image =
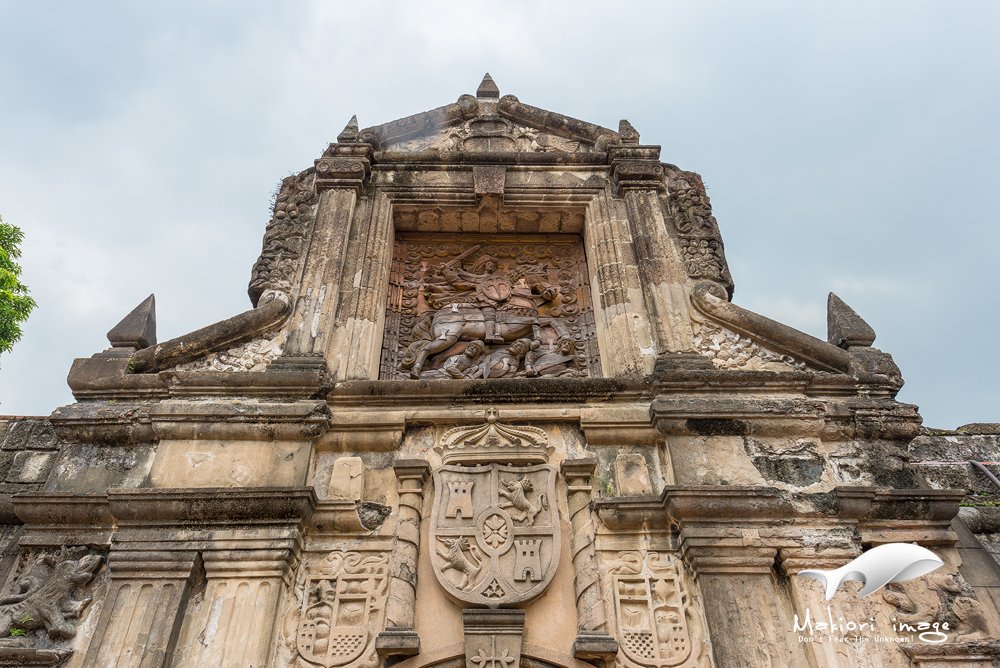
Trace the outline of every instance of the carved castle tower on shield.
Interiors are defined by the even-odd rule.
[[[501,92],[488,74],[475,94],[413,116],[365,128],[353,119],[310,166],[283,181],[249,285],[250,310],[168,341],[157,342],[152,297],[109,331],[110,349],[74,362],[68,378],[75,400],[36,425],[0,432],[11,463],[4,493],[0,601],[0,664],[80,667],[435,668],[686,668],[983,665],[998,658],[997,564],[979,542],[989,540],[988,513],[957,512],[966,493],[930,476],[931,447],[915,406],[896,402],[902,375],[862,317],[831,293],[826,341],[736,305],[719,226],[701,177],[671,164],[624,119],[613,129],[542,109]],[[943,567],[859,599],[857,583],[844,585],[830,598],[801,569],[838,569],[875,545],[915,542],[937,553]],[[869,620],[871,641],[833,643],[814,625],[828,614],[838,620]],[[901,637],[897,624],[938,624],[929,638],[875,643],[873,635]]]

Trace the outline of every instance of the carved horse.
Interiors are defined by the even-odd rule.
[[[429,356],[450,348],[461,338],[469,340],[483,340],[485,336],[485,316],[480,308],[454,304],[433,313],[427,312],[418,320],[413,329],[414,340],[408,347],[400,364],[400,369],[410,369],[410,377],[418,380],[420,371]],[[520,315],[527,309],[521,309],[519,314],[499,312],[494,332],[506,341],[513,341],[519,338],[530,337],[534,340],[539,340],[538,328],[549,319],[538,319],[536,310],[534,315]]]
[[[501,281],[493,280],[483,294],[504,304],[495,309],[489,309],[488,315],[474,297],[463,303],[450,303],[435,311],[425,312],[417,321],[412,330],[412,340],[398,365],[401,370],[409,369],[410,378],[417,379],[428,357],[449,348],[461,339],[486,341],[488,334],[508,342],[529,336],[538,342],[540,326],[551,323],[551,318],[538,318],[539,304],[558,300],[561,286],[550,281],[542,274],[515,274],[521,278],[519,289],[513,290]],[[488,317],[492,325],[491,332],[487,327]]]

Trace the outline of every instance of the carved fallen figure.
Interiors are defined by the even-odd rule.
[[[544,351],[531,350],[525,357],[525,368],[523,375],[529,377],[577,377],[583,374],[575,367],[576,361],[576,343],[571,336],[561,336],[556,342],[554,350]]]
[[[521,374],[520,369],[521,364],[526,355],[539,346],[539,342],[521,338],[513,342],[505,349],[499,349],[487,355],[483,368],[483,378],[510,378]]]
[[[424,378],[421,372],[428,357],[449,348],[461,339],[472,339],[497,344],[527,336],[536,341],[540,340],[540,327],[549,320],[538,316],[538,305],[558,300],[560,292],[559,285],[550,281],[544,269],[536,266],[518,266],[499,274],[496,260],[485,254],[467,271],[453,266],[462,256],[440,267],[428,266],[424,268],[419,288],[432,310],[426,311],[417,321],[412,330],[413,340],[400,363],[400,370],[408,370],[411,378]]]
[[[0,637],[7,637],[13,628],[29,631],[44,629],[52,640],[64,640],[72,638],[76,632],[76,627],[66,619],[79,617],[92,600],[90,596],[79,599],[73,598],[73,591],[90,581],[102,564],[103,558],[95,554],[89,554],[86,547],[63,547],[57,555],[44,555],[26,575],[15,582],[17,592],[0,598]]]
[[[427,371],[420,377],[434,379],[446,379],[451,378],[456,379],[475,378],[480,376],[482,366],[480,362],[486,348],[478,339],[469,343],[463,352],[448,358],[440,369]]]

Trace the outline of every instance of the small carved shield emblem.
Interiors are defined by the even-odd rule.
[[[628,659],[643,667],[669,668],[685,663],[691,652],[691,641],[686,619],[688,601],[675,564],[668,560],[655,560],[658,555],[652,553],[644,565],[639,559],[622,559],[613,565],[612,583],[620,647]]]
[[[482,280],[480,287],[483,295],[492,300],[498,302],[503,302],[510,298],[512,291],[510,284],[504,278],[496,276],[490,276]]]
[[[434,472],[435,490],[432,518],[430,557],[438,581],[450,596],[464,603],[497,608],[527,602],[541,594],[552,580],[559,561],[560,531],[554,500],[556,470],[551,465],[515,466],[491,464],[473,467],[450,465],[441,466]]]
[[[302,658],[311,663],[330,668],[355,664],[363,656],[373,634],[372,628],[380,625],[384,595],[388,582],[388,555],[370,556],[364,559],[357,553],[332,553],[334,566],[331,573],[310,575],[307,579],[302,613],[297,636],[297,648]]]

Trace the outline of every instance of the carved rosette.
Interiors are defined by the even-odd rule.
[[[702,639],[704,635],[700,613],[687,586],[680,560],[671,555],[654,552],[630,551],[617,553],[604,563],[605,592],[613,611],[619,650],[616,665],[631,668],[689,668],[711,665]]]
[[[306,575],[302,605],[296,637],[296,646],[302,666],[322,666],[326,668],[351,668],[376,664],[378,660],[373,642],[384,622],[386,596],[389,580],[389,557],[387,553],[366,554],[355,552],[334,551],[327,558],[324,566]]]
[[[548,465],[510,466],[495,464],[479,466],[444,465],[434,472],[435,494],[433,503],[430,553],[432,566],[439,583],[451,597],[463,603],[494,608],[514,606],[528,602],[542,594],[553,578],[558,565],[561,541],[558,514],[555,507],[555,468]]]

